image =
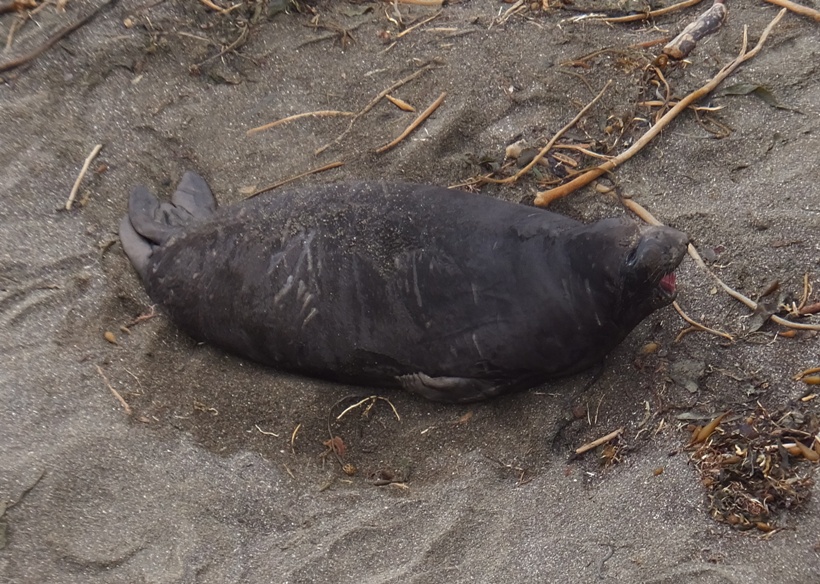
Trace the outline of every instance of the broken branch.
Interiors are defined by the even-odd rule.
[[[727,16],[727,10],[724,0],[714,0],[713,5],[693,22],[688,25],[670,42],[663,49],[663,53],[674,59],[683,59],[694,49],[698,40],[719,30]]]

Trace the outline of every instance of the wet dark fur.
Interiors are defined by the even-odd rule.
[[[576,372],[597,363],[651,312],[672,301],[658,286],[660,279],[680,263],[688,237],[673,229],[640,226],[627,218],[608,219],[587,226],[561,215],[484,196],[430,186],[381,183],[342,184],[270,194],[218,210],[204,179],[187,172],[171,202],[161,204],[142,186],[133,191],[121,229],[123,247],[140,274],[151,298],[162,306],[174,322],[193,337],[265,364],[314,376],[367,385],[399,386],[440,401],[470,401],[539,384],[547,379]]]

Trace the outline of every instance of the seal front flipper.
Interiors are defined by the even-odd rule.
[[[433,401],[457,403],[463,403],[483,400],[496,395],[532,385],[528,380],[498,380],[474,378],[452,377],[431,377],[423,373],[417,373],[398,376],[397,380],[405,390],[418,394],[425,398]]]

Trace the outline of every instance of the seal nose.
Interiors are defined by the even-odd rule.
[[[682,260],[690,239],[688,235],[674,228],[663,226],[653,226],[643,230],[640,241],[627,258],[626,262],[629,267],[643,268],[651,272],[661,269],[663,273],[671,273]]]

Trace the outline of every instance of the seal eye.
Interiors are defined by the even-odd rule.
[[[636,266],[638,253],[637,246],[630,251],[630,252],[626,259],[625,263],[627,267],[632,267]]]

